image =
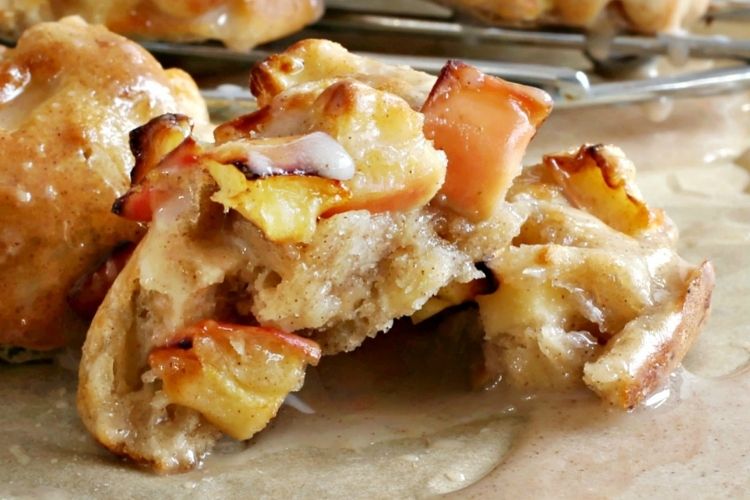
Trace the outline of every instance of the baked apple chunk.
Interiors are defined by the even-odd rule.
[[[316,365],[321,355],[319,346],[311,340],[270,328],[236,325],[207,320],[177,332],[168,346],[153,349],[148,360],[153,372],[162,382],[162,389],[171,403],[179,404],[197,411],[224,433],[236,439],[247,439],[266,426],[267,422],[275,415],[287,394],[302,388],[306,364]]]
[[[330,208],[333,213],[363,209],[371,212],[404,211],[419,208],[429,203],[444,183],[446,172],[445,154],[435,148],[423,132],[424,119],[422,114],[414,110],[401,98],[389,92],[379,90],[357,80],[346,77],[338,80],[331,79],[305,83],[281,92],[269,100],[269,104],[254,114],[242,117],[220,126],[215,133],[217,142],[247,138],[256,139],[324,132],[337,141],[351,157],[356,167],[353,176],[342,183],[352,195],[338,206]]]
[[[436,147],[446,152],[449,162],[446,179],[441,189],[446,205],[461,215],[474,220],[488,219],[503,201],[512,181],[521,172],[522,158],[530,141],[551,110],[552,102],[548,95],[541,90],[507,82],[483,74],[475,68],[459,62],[449,62],[444,68],[422,109],[426,119],[425,135],[434,141]]]

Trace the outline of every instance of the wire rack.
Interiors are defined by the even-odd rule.
[[[544,88],[554,97],[558,108],[603,105],[616,103],[645,101],[668,97],[689,97],[720,94],[750,88],[750,1],[713,0],[705,23],[728,21],[746,26],[747,39],[716,34],[693,34],[642,36],[624,34],[601,39],[580,31],[566,30],[536,30],[488,26],[465,20],[450,10],[422,0],[327,0],[327,13],[319,22],[294,36],[248,52],[236,52],[216,44],[186,44],[142,41],[143,45],[158,56],[170,59],[169,63],[188,67],[208,63],[209,72],[222,74],[230,68],[237,73],[301,38],[320,37],[338,41],[359,53],[394,64],[406,65],[432,73],[438,72],[447,59],[461,59],[478,67],[486,73]],[[250,101],[253,97],[243,88],[220,85],[221,79],[208,79],[203,96],[214,101]],[[656,60],[672,60],[671,70],[661,76],[654,71]],[[720,61],[708,64],[684,64],[688,61]]]
[[[249,53],[234,53],[218,46],[200,45],[147,44],[152,51],[193,57],[224,58],[250,63],[260,60],[294,40],[307,37],[323,37],[339,41],[365,55],[435,73],[442,67],[446,59],[459,58],[478,67],[487,73],[541,87],[552,94],[559,108],[645,101],[668,97],[689,97],[720,94],[750,88],[750,40],[717,34],[691,34],[647,36],[622,35],[596,40],[584,32],[567,30],[534,30],[488,26],[465,20],[450,10],[421,0],[393,2],[373,0],[329,0],[327,13],[318,23],[292,38]],[[750,34],[750,1],[716,1],[712,3],[705,24],[718,22],[745,23]],[[671,72],[655,77],[653,69],[658,59],[671,59]],[[683,65],[688,61],[714,60],[719,63]],[[207,91],[207,96],[221,99],[221,91]]]

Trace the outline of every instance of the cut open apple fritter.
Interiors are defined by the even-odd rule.
[[[676,232],[665,214],[649,209],[634,184],[634,168],[615,147],[591,146],[546,158],[542,164],[522,169],[520,162],[529,141],[552,107],[547,94],[491,77],[461,63],[449,63],[437,79],[407,68],[395,68],[352,55],[334,43],[307,39],[254,68],[251,83],[262,109],[217,127],[213,145],[192,138],[188,118],[166,114],[132,133],[140,167],[130,190],[114,206],[123,217],[150,221],[148,232],[114,284],[91,325],[80,370],[79,408],[86,426],[107,448],[164,471],[192,468],[222,432],[242,440],[250,437],[274,416],[286,393],[301,387],[306,365],[318,363],[318,357],[351,350],[405,316],[418,323],[465,302],[477,302],[484,331],[485,375],[526,387],[566,387],[585,384],[610,403],[627,408],[637,404],[678,364],[705,320],[713,281],[711,266],[691,267],[674,252]]]

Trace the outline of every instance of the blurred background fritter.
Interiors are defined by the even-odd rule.
[[[323,0],[36,0],[23,2],[11,2],[11,6],[0,8],[0,30],[11,36],[20,34],[24,29],[39,22],[53,20],[70,15],[80,15],[89,22],[104,25],[116,32],[130,36],[173,41],[217,40],[236,50],[247,50],[261,43],[279,38],[292,33],[317,20],[323,13]]]
[[[208,121],[206,108],[191,77],[179,70],[164,70],[143,48],[101,27],[92,27],[76,17],[59,22],[40,24],[28,30],[19,40],[16,48],[0,52],[0,291],[0,345],[45,350],[60,347],[85,327],[68,306],[66,298],[71,286],[83,275],[95,269],[118,243],[137,239],[142,229],[135,223],[114,216],[110,211],[113,201],[129,187],[129,172],[134,162],[127,144],[130,130],[165,112],[184,112],[201,124]]]

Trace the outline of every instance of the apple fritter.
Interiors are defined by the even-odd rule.
[[[19,39],[17,47],[0,52],[0,151],[4,168],[0,169],[0,287],[5,295],[0,303],[0,344],[43,350],[64,346],[69,336],[85,331],[67,303],[66,296],[78,278],[95,269],[113,247],[122,242],[136,240],[142,231],[139,225],[110,214],[111,203],[128,188],[132,157],[128,149],[129,131],[161,113],[178,111],[191,114],[198,123],[207,123],[207,110],[191,77],[178,70],[164,70],[149,54],[132,42],[101,27],[93,27],[74,17],[55,23],[45,23],[30,29]]]
[[[194,466],[221,430],[246,439],[259,428],[235,433],[236,426],[215,413],[202,394],[227,394],[229,384],[237,388],[237,403],[252,400],[244,375],[230,374],[215,367],[231,365],[227,349],[212,349],[208,366],[179,349],[180,332],[206,319],[237,325],[260,325],[308,338],[326,355],[354,349],[366,339],[390,328],[395,318],[410,316],[449,283],[464,283],[483,277],[471,257],[438,234],[440,214],[430,204],[444,183],[447,159],[425,135],[423,115],[400,96],[344,74],[279,89],[259,111],[217,127],[215,144],[204,144],[189,135],[186,118],[167,114],[133,133],[137,165],[133,188],[115,204],[115,210],[127,218],[150,221],[150,228],[95,316],[86,342],[80,373],[79,404],[84,423],[105,446],[166,471]],[[512,224],[517,218],[500,211],[487,218],[488,233],[504,224]],[[318,49],[337,45],[311,40],[309,54],[321,53]],[[176,372],[191,374],[188,382],[170,380]],[[278,409],[275,405],[263,409],[267,421]],[[527,113],[523,108],[497,108],[506,113]],[[299,364],[282,362],[283,370],[299,370]],[[525,147],[524,141],[515,141],[509,147]],[[548,98],[540,93],[542,104],[548,108]],[[353,57],[340,48],[341,57]]]
[[[606,19],[624,28],[647,34],[676,31],[701,17],[708,10],[709,0],[437,0],[438,2],[465,10],[478,17],[489,22],[516,23],[523,25],[559,25],[586,28]]]
[[[713,280],[710,264],[694,269],[675,253],[676,230],[664,213],[648,208],[634,182],[634,168],[615,148],[598,146],[547,157],[541,165],[522,169],[520,163],[528,143],[551,109],[550,97],[540,91],[502,81],[463,64],[450,61],[427,93],[420,85],[432,78],[414,71],[371,63],[329,42],[308,39],[255,68],[250,82],[263,108],[217,127],[213,144],[195,139],[187,116],[159,116],[132,134],[136,167],[131,188],[113,207],[124,218],[149,222],[149,229],[94,318],[83,352],[78,399],[83,422],[100,442],[115,452],[165,471],[193,468],[222,432],[243,440],[258,432],[275,414],[285,394],[301,385],[305,367],[323,356],[356,349],[365,339],[389,330],[396,318],[411,317],[415,324],[465,302],[477,302],[484,332],[485,373],[515,385],[534,387],[587,385],[607,401],[624,408],[637,404],[680,362],[706,317]],[[274,360],[253,366],[254,359]]]
[[[25,29],[40,22],[59,19],[65,16],[79,15],[91,23],[103,24],[113,31],[127,36],[174,41],[219,40],[235,50],[247,50],[257,45],[292,33],[317,20],[323,12],[323,0],[77,0],[37,0],[21,2],[11,2],[0,7],[0,31],[17,36]]]

